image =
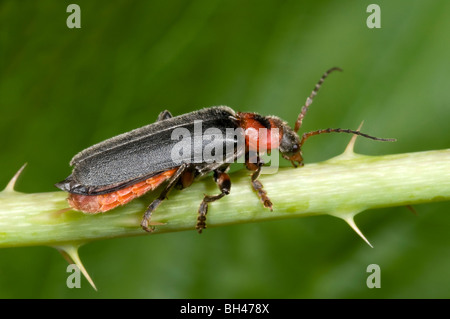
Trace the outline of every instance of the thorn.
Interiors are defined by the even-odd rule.
[[[406,205],[405,207],[411,211],[415,216],[418,216],[418,214],[414,207],[410,205]]]
[[[356,211],[343,211],[331,213],[329,213],[329,215],[334,216],[343,220],[364,240],[372,249],[373,247],[371,244],[363,234],[355,223],[354,220],[354,216],[361,212],[363,210],[357,210],[359,211],[354,210]]]
[[[83,274],[86,279],[95,290],[96,291],[98,290],[97,289],[94,283],[81,261],[78,254],[78,249],[81,245],[72,245],[68,245],[58,246],[54,246],[70,264],[75,263]]]
[[[21,174],[25,167],[26,167],[27,163],[25,163],[16,173],[9,182],[4,190],[4,191],[9,192],[14,192],[14,187],[16,183],[18,178]]]
[[[56,248],[61,254],[66,261],[70,264],[74,263],[73,262],[73,261],[70,256],[66,253],[67,252],[61,249],[57,248]]]
[[[344,151],[344,154],[353,154],[354,152],[354,147],[356,140],[356,138],[359,136],[354,134],[351,139]],[[357,130],[355,130],[359,132],[362,127],[364,123],[364,121],[362,121]]]
[[[353,217],[354,216],[350,216],[343,219],[347,222],[347,224],[363,239],[372,249],[373,247],[369,241],[367,239],[362,233],[358,227],[355,223]]]

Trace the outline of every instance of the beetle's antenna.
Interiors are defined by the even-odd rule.
[[[327,129],[323,129],[315,131],[304,133],[300,142],[300,148],[303,144],[309,137],[325,133],[333,133],[331,132],[342,133],[340,132],[354,134],[368,138],[375,140],[382,141],[386,141],[393,142],[397,140],[393,138],[380,138],[368,135],[364,133],[362,133],[358,131],[347,129],[339,129],[341,128],[333,129],[329,128]]]
[[[337,67],[333,67],[325,72],[320,79],[313,90],[308,98],[307,98],[305,103],[301,110],[301,112],[298,117],[296,122],[295,125],[294,131],[297,132],[300,128],[302,124],[303,119],[307,112],[309,107],[312,103],[314,98],[319,90],[324,81],[332,71],[341,71],[343,70]]]

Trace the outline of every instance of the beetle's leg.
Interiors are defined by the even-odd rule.
[[[214,171],[214,178],[221,192],[220,194],[211,196],[209,195],[205,195],[203,200],[199,207],[196,228],[199,234],[202,230],[206,228],[206,215],[208,211],[208,203],[210,203],[220,199],[226,195],[230,194],[231,184],[230,177],[226,172],[228,169],[229,165],[225,167],[218,169]]]
[[[168,183],[163,190],[159,196],[159,197],[154,200],[148,207],[145,213],[141,222],[141,226],[145,231],[150,232],[154,230],[148,226],[149,225],[152,213],[161,203],[167,196],[170,191],[175,185],[180,177],[187,168],[189,166],[186,164],[182,164],[178,169],[173,176],[169,179]]]
[[[246,165],[247,169],[254,171],[251,179],[253,188],[257,193],[260,199],[264,206],[264,207],[269,208],[272,212],[273,208],[272,207],[273,205],[266,192],[263,188],[262,183],[258,180],[259,174],[260,176],[261,169],[264,163],[256,153],[251,155],[247,154]]]
[[[195,167],[193,166],[187,168],[180,177],[175,187],[180,190],[188,187],[192,184],[195,178]]]
[[[165,120],[173,117],[171,113],[167,110],[163,110],[165,111],[162,111],[159,115],[157,119],[157,122]]]

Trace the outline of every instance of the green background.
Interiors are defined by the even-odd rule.
[[[344,73],[334,73],[327,80],[304,121],[303,131],[329,127],[356,128],[364,120],[363,131],[376,136],[398,138],[397,143],[383,143],[359,139],[355,151],[371,155],[390,154],[449,148],[450,92],[449,88],[450,64],[450,1],[377,1],[381,8],[381,29],[369,29],[366,25],[368,1],[76,1],[81,8],[81,29],[67,29],[67,5],[75,1],[42,1],[0,1],[0,185],[4,185],[24,162],[28,165],[18,184],[18,190],[25,192],[55,191],[53,184],[70,174],[69,161],[74,154],[96,142],[154,121],[161,110],[168,109],[175,115],[214,105],[228,105],[236,110],[275,114],[293,124],[305,99],[323,72],[334,65],[343,68]],[[195,231],[94,242],[81,248],[80,255],[100,291],[95,292],[83,277],[81,289],[67,289],[66,262],[55,249],[44,247],[10,248],[0,249],[0,298],[382,298],[450,298],[450,203],[417,205],[418,217],[403,207],[369,211],[357,216],[356,221],[375,248],[370,248],[341,220],[328,216],[241,225],[210,229],[199,236]],[[325,160],[342,152],[350,137],[337,134],[311,138],[304,147],[305,161],[310,163]],[[381,266],[381,289],[370,289],[366,287],[367,266],[374,263]]]

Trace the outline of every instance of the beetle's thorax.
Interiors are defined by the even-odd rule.
[[[261,153],[279,148],[279,147],[283,132],[282,127],[280,127],[281,120],[274,117],[265,117],[255,113],[238,112],[237,114],[240,122],[239,124],[242,129],[244,129],[245,133],[246,149],[252,151],[257,151]]]
[[[248,151],[255,151],[262,153],[275,149],[279,149],[284,158],[288,160],[297,162],[301,165],[302,159],[299,142],[299,138],[297,134],[286,122],[275,116],[262,116],[256,113],[249,113],[237,112],[240,122],[240,127],[245,130],[246,147]],[[295,167],[297,165],[293,163]]]

